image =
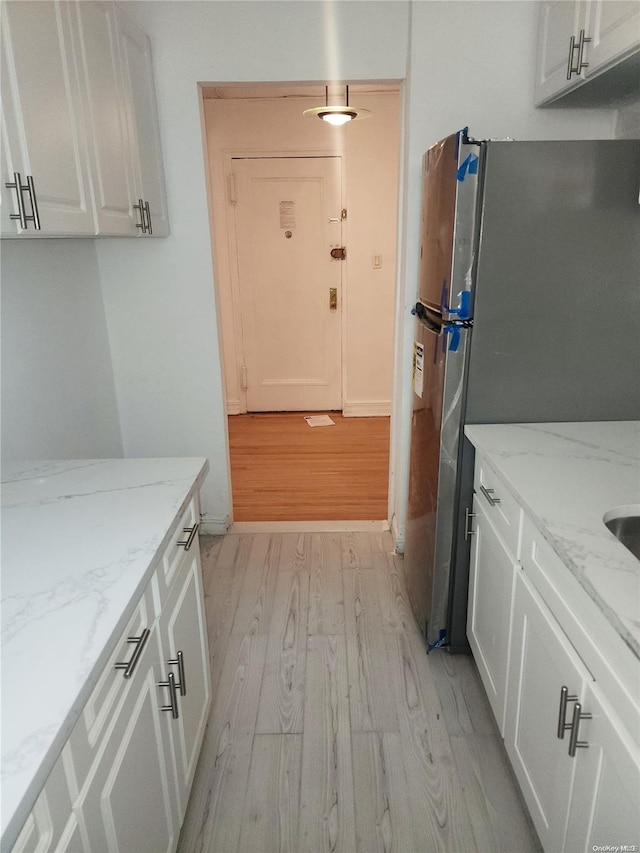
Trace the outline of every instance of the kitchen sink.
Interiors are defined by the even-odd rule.
[[[640,505],[628,505],[618,507],[608,511],[603,517],[603,521],[606,526],[613,534],[634,556],[640,560]]]

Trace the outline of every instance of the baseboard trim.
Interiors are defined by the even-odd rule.
[[[389,530],[389,521],[347,521],[273,521],[233,522],[228,532],[233,534],[246,533],[268,533],[305,532],[309,533],[326,532],[383,532]]]
[[[344,417],[363,417],[386,416],[390,416],[391,410],[391,401],[358,401],[360,402],[346,403],[344,404],[342,413]]]
[[[227,415],[237,415],[243,413],[243,410],[240,404],[240,400],[229,400],[228,398],[226,405],[226,411]]]
[[[225,519],[209,519],[201,520],[199,526],[199,533],[202,535],[223,535],[229,532],[229,528],[231,523],[229,517]]]

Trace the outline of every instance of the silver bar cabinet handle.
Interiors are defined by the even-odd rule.
[[[584,719],[592,719],[591,713],[582,713],[582,705],[577,701],[574,707],[571,725],[571,729],[568,752],[570,757],[574,757],[576,753],[576,748],[588,748],[588,742],[578,740],[580,721]]]
[[[177,542],[177,546],[184,547],[185,551],[189,550],[197,533],[199,526],[197,522],[192,528],[186,527],[182,529],[184,533],[188,534],[188,538],[186,540]]]
[[[179,690],[181,696],[186,696],[187,691],[186,688],[186,679],[184,663],[184,656],[182,651],[178,651],[175,659],[171,659],[167,661],[168,665],[172,666],[176,665],[178,668],[178,674],[179,680],[176,686]]]
[[[150,206],[147,200],[144,205],[144,210],[146,214],[147,230],[147,234],[152,235],[153,234],[152,225],[151,215],[150,210]]]
[[[573,65],[573,56],[576,49],[575,36],[571,36],[570,40],[570,44],[568,57],[567,74],[567,80],[571,79],[573,73],[577,73],[577,69]]]
[[[10,214],[10,220],[19,220],[21,228],[26,230],[27,226],[26,216],[24,206],[24,201],[22,193],[23,189],[21,176],[20,173],[14,173],[14,181],[5,183],[5,186],[10,189],[15,189],[16,191],[18,207],[18,214]]]
[[[167,681],[162,681],[157,683],[157,687],[165,687],[169,689],[170,704],[159,707],[162,712],[171,712],[172,719],[178,719],[179,715],[177,695],[177,686],[175,681],[175,677],[173,673],[169,673],[167,677]]]
[[[575,695],[569,695],[568,690],[566,686],[562,686],[560,693],[560,699],[558,723],[557,736],[559,739],[563,739],[565,730],[570,729],[572,724],[566,724],[566,708],[569,701],[577,702],[579,696]]]
[[[126,642],[136,644],[134,651],[131,658],[128,662],[118,662],[114,665],[116,670],[124,670],[123,675],[125,679],[130,679],[134,672],[147,641],[150,634],[150,630],[145,628],[140,636],[136,637],[128,637]]]
[[[465,510],[464,540],[467,540],[473,535],[475,534],[475,531],[471,529],[471,524],[470,520],[476,517],[476,514],[470,512],[468,506]]]
[[[583,57],[584,47],[585,43],[589,43],[593,40],[589,37],[585,37],[585,31],[583,28],[580,32],[579,42],[578,59],[576,73],[580,74],[583,68],[589,67],[589,62],[583,62]]]
[[[25,217],[27,221],[33,221],[36,230],[41,230],[37,200],[33,178],[32,176],[28,175],[27,178],[27,188],[29,195],[32,211],[32,215]]]
[[[491,506],[495,506],[501,502],[501,499],[493,495],[495,489],[488,489],[481,485],[480,484],[480,489],[482,493]]]
[[[147,233],[147,230],[145,218],[145,209],[143,200],[140,197],[138,200],[138,204],[133,205],[133,210],[140,210],[140,223],[136,223],[136,228],[140,228],[142,231],[142,233]]]

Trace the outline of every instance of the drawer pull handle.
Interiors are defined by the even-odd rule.
[[[563,686],[561,690],[558,721],[557,736],[559,739],[563,739],[565,730],[571,729],[572,723],[566,724],[566,709],[568,701],[577,702],[579,696],[575,695],[569,695],[567,687]]]
[[[130,659],[128,662],[118,662],[114,665],[116,670],[124,670],[123,675],[125,679],[131,678],[134,672],[150,634],[150,630],[145,628],[139,637],[127,637],[127,643],[137,644]]]
[[[178,651],[175,659],[171,659],[167,661],[167,664],[171,666],[178,666],[178,671],[179,681],[177,682],[176,687],[180,691],[180,695],[185,696],[187,692],[186,687],[186,680],[183,651]]]
[[[574,757],[576,753],[576,748],[588,748],[588,742],[578,740],[580,721],[584,719],[592,719],[591,713],[582,713],[582,705],[577,701],[574,706],[572,721],[570,726],[571,732],[570,736],[568,753],[570,757]]]
[[[493,495],[495,489],[487,489],[484,485],[480,485],[480,489],[482,493],[491,506],[495,506],[501,502],[501,499]]]
[[[465,510],[464,540],[469,540],[471,536],[475,534],[475,531],[471,527],[471,519],[476,517],[476,514],[470,512],[468,506]]]
[[[197,533],[199,525],[197,522],[192,528],[187,527],[183,528],[183,532],[189,535],[187,539],[183,541],[178,541],[176,545],[184,547],[185,551],[189,550]]]
[[[177,686],[175,681],[175,677],[173,673],[169,673],[167,677],[167,681],[162,681],[157,683],[157,687],[166,687],[169,691],[170,704],[162,706],[159,709],[164,712],[171,712],[172,719],[178,719],[179,715],[177,695]]]

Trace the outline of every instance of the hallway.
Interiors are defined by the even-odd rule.
[[[201,545],[213,688],[213,701],[178,853],[340,853],[391,853],[535,851],[540,849],[526,816],[471,657],[434,652],[427,656],[408,605],[401,576],[402,560],[392,555],[392,540],[388,533],[240,534],[202,538]]]
[[[334,422],[333,426],[310,427],[304,419],[305,415],[323,413],[287,412],[277,413],[232,415],[228,419],[234,521],[271,521],[386,520],[388,515],[389,443],[389,417],[344,417],[338,412],[326,412]]]

